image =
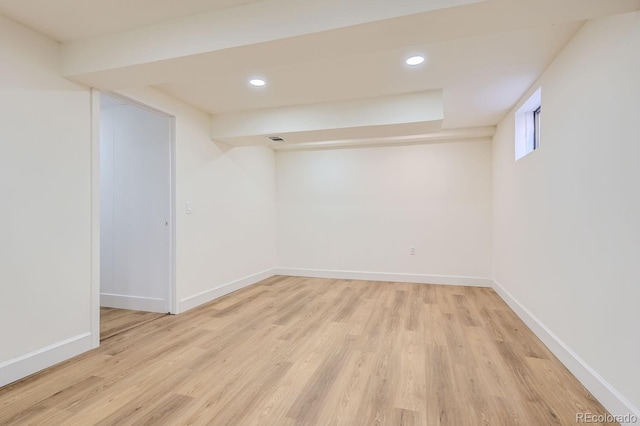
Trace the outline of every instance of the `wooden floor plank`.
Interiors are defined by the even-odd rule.
[[[574,424],[576,412],[607,413],[602,407],[491,289],[417,284],[276,276],[177,316],[163,316],[123,330],[121,326],[152,317],[133,312],[103,311],[103,327],[122,330],[103,342],[101,347],[23,380],[0,389],[0,425],[174,424],[187,425],[461,425]]]
[[[136,311],[132,310],[100,307],[100,339],[103,340],[111,337],[159,318],[167,314],[160,313]]]

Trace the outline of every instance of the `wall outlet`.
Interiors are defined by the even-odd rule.
[[[412,255],[412,256],[416,254],[415,247],[410,247],[410,255]]]

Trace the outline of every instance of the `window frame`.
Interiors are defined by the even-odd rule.
[[[533,128],[532,130],[533,134],[533,150],[538,149],[540,144],[540,126],[541,108],[540,104],[533,112],[532,110]]]
[[[515,137],[514,142],[515,158],[516,162],[531,153],[539,149],[541,138],[541,86],[526,100],[522,103],[515,113]]]

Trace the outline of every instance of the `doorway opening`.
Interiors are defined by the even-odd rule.
[[[100,172],[100,259],[99,278],[100,332],[101,340],[127,330],[137,327],[172,311],[173,277],[173,175],[172,171],[173,135],[173,117],[114,94],[100,94],[99,168]]]

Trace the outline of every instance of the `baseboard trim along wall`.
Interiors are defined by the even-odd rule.
[[[514,297],[498,282],[494,281],[493,288],[498,294],[535,334],[607,410],[615,415],[633,414],[640,419],[640,410],[630,402],[581,358],[567,345]]]
[[[45,347],[13,359],[0,363],[0,387],[1,387],[33,374],[92,349],[92,334],[88,332],[64,340]]]
[[[100,306],[103,307],[134,310],[161,313],[166,313],[169,311],[167,303],[164,299],[139,297],[135,296],[120,295],[116,294],[100,293]]]
[[[258,282],[276,275],[275,269],[269,269],[239,279],[222,285],[218,287],[208,290],[180,300],[178,308],[178,313],[182,313],[203,304],[245,287],[249,286]]]
[[[320,270],[296,268],[275,268],[262,271],[180,300],[177,313],[182,313],[235,291],[276,275],[284,275],[300,277],[343,279],[351,279],[373,281],[403,282],[485,287],[492,287],[493,281],[489,278],[458,276],[424,275],[415,274],[381,273],[354,271],[326,270]]]
[[[396,273],[356,271],[330,270],[324,270],[293,268],[276,268],[277,275],[286,275],[302,277],[341,279],[346,279],[372,281],[401,282],[414,283],[484,287],[492,287],[493,282],[491,278],[460,276],[431,275]]]

